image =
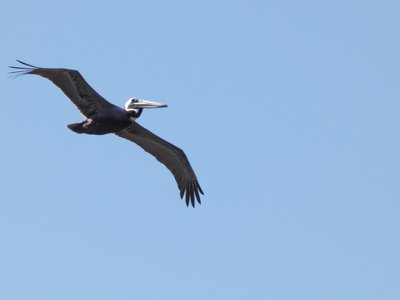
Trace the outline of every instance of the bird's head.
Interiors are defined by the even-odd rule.
[[[136,118],[139,117],[142,112],[144,108],[160,108],[167,107],[167,105],[152,101],[142,99],[134,98],[129,98],[125,104],[125,110],[128,112],[132,113],[132,116]]]

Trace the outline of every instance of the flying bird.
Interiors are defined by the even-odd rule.
[[[185,196],[186,206],[190,204],[195,208],[195,199],[201,205],[200,193],[204,195],[197,178],[192,168],[186,155],[181,149],[159,137],[143,127],[136,122],[142,113],[144,109],[168,107],[167,105],[147,100],[135,98],[129,98],[125,104],[123,109],[107,101],[90,86],[79,72],[80,71],[61,68],[43,68],[31,65],[17,59],[21,66],[10,66],[14,71],[10,72],[14,78],[23,75],[31,74],[41,76],[50,80],[76,105],[78,109],[85,117],[82,122],[66,125],[69,129],[79,134],[87,134],[102,135],[111,133],[135,143],[152,155],[160,162],[168,168],[175,178],[179,189],[181,199]]]

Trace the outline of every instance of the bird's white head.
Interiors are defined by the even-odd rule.
[[[125,104],[125,110],[129,112],[130,111],[136,112],[140,109],[149,108],[160,108],[167,107],[167,105],[152,101],[142,99],[134,98],[129,98]]]

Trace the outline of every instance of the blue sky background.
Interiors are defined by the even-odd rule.
[[[4,1],[0,6],[1,64],[4,75],[1,80],[0,233],[0,300],[95,299],[276,299],[400,299],[400,184],[400,40],[400,5],[398,1],[195,1],[36,1]],[[205,192],[203,206],[188,209],[180,199],[175,181],[167,169],[135,145],[114,136],[79,136],[66,129],[67,124],[81,121],[81,116],[60,90],[41,77],[27,76],[12,80],[7,78],[7,65],[15,65],[15,58],[40,66],[78,68],[91,85],[108,100],[122,106],[129,97],[141,97],[167,103],[169,109],[145,111],[139,120],[142,125],[185,150]]]

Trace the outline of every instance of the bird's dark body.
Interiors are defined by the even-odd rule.
[[[96,92],[86,81],[78,71],[61,68],[41,68],[19,61],[22,66],[11,66],[15,71],[10,72],[16,77],[27,74],[38,75],[50,80],[63,91],[66,96],[74,103],[85,118],[81,123],[68,124],[68,128],[77,133],[82,133],[96,135],[102,135],[112,133],[120,137],[135,143],[147,152],[154,156],[157,160],[168,168],[176,180],[180,193],[181,198],[185,197],[186,206],[190,203],[194,208],[196,199],[200,205],[201,201],[200,196],[203,192],[188,159],[183,150],[156,135],[136,122],[136,120],[141,114],[144,108],[155,108],[166,107],[166,105],[142,99],[130,98],[125,104],[125,110],[109,102]]]
[[[130,112],[128,112],[123,109],[119,107],[115,106],[107,109],[108,110],[101,110],[92,116],[80,123],[76,123],[68,125],[68,128],[77,133],[81,133],[97,135],[101,135],[118,132],[130,126],[134,120],[133,117],[134,115]]]

